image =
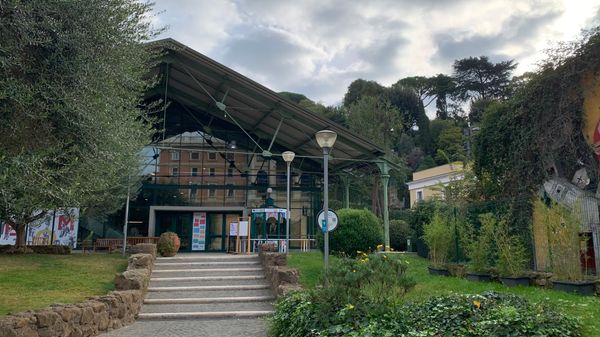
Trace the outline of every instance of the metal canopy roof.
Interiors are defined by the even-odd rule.
[[[249,140],[255,151],[262,152],[272,143],[271,151],[275,157],[285,150],[292,150],[300,157],[304,156],[314,164],[321,165],[322,151],[316,142],[315,133],[320,130],[327,129],[334,131],[339,135],[332,151],[331,165],[335,168],[340,168],[355,164],[357,160],[374,160],[384,155],[383,149],[349,130],[282,97],[275,92],[227,67],[170,38],[151,43],[163,50],[162,62],[152,72],[161,78],[161,83],[148,93],[148,98],[167,98],[170,104],[167,110],[165,122],[167,137],[181,132],[199,130],[204,124],[204,130],[218,137],[219,132],[235,131],[233,138]],[[226,106],[225,110],[220,109],[216,101],[221,102]],[[276,137],[273,142],[273,136],[277,133]],[[228,133],[230,140],[232,135]]]

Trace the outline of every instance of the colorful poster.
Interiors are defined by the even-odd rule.
[[[76,249],[79,220],[79,208],[68,208],[68,209],[48,211],[45,216],[29,224],[26,231],[27,238],[26,240],[27,244],[46,245],[51,244],[51,240],[53,240],[52,244],[59,245],[68,245]],[[16,242],[16,232],[7,224],[1,224],[2,231],[0,234],[0,244],[5,245],[14,245]]]
[[[204,251],[205,249],[206,229],[207,231],[206,220],[206,212],[193,212],[192,239],[192,251]]]

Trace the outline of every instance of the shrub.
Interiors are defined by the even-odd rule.
[[[339,220],[339,224],[335,230],[329,233],[329,246],[330,252],[339,255],[344,255],[353,257],[357,255],[357,251],[365,251],[374,250],[377,246],[383,242],[383,231],[377,217],[371,212],[365,209],[342,209],[337,212]],[[320,230],[317,238],[319,246],[322,251],[324,245],[322,232]]]
[[[488,292],[477,295],[461,295],[457,294],[431,298],[425,301],[391,306],[385,311],[362,311],[359,306],[349,303],[338,305],[336,311],[324,317],[319,307],[324,303],[318,298],[318,291],[306,291],[292,294],[279,301],[271,318],[271,337],[330,336],[358,337],[367,336],[441,336],[497,337],[512,336],[581,337],[581,327],[578,322],[561,314],[542,304],[533,304],[516,295]]]
[[[498,252],[498,258],[496,266],[500,276],[509,277],[514,277],[523,276],[527,268],[529,260],[526,249],[521,239],[517,236],[509,233],[506,221],[500,222],[496,232],[496,244]]]
[[[390,246],[394,249],[400,251],[405,251],[407,248],[407,240],[409,237],[413,238],[413,233],[409,225],[406,221],[402,220],[390,220],[389,230],[390,236]]]
[[[178,252],[178,247],[176,247],[175,240],[179,240],[177,234],[173,232],[165,232],[161,234],[157,243],[157,250],[161,256],[173,256]]]
[[[493,267],[494,253],[494,236],[496,232],[497,221],[494,215],[490,213],[480,215],[481,226],[478,233],[471,233],[471,239],[467,246],[467,252],[470,262],[468,267],[469,271],[480,273],[488,272],[492,265]]]
[[[451,229],[446,223],[442,217],[441,212],[437,211],[430,222],[424,226],[424,233],[423,238],[429,249],[430,264],[434,267],[443,267],[447,261],[450,248],[453,242],[453,234],[451,233]]]

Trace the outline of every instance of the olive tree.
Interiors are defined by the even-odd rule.
[[[17,231],[17,248],[25,245],[25,225],[44,216],[48,209],[64,207],[96,208],[108,213],[123,205],[127,186],[135,184],[140,168],[142,147],[149,142],[152,121],[149,117],[149,109],[142,104],[142,95],[153,80],[146,75],[154,55],[146,43],[158,32],[151,27],[149,16],[152,4],[129,0],[28,0],[8,0],[0,2],[0,35],[2,39],[0,46],[0,220],[12,226]]]

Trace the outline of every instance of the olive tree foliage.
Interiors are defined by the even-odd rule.
[[[151,27],[148,18],[152,5],[132,0],[73,0],[69,1],[47,0],[8,0],[0,2],[0,37],[0,140],[0,219],[13,227],[17,233],[17,247],[25,244],[24,232],[26,224],[45,215],[45,210],[63,207],[93,208],[107,213],[123,205],[127,187],[135,184],[140,168],[142,147],[149,142],[152,122],[148,117],[149,107],[142,106],[142,94],[151,84],[147,74],[154,54],[145,43],[158,32]]]

